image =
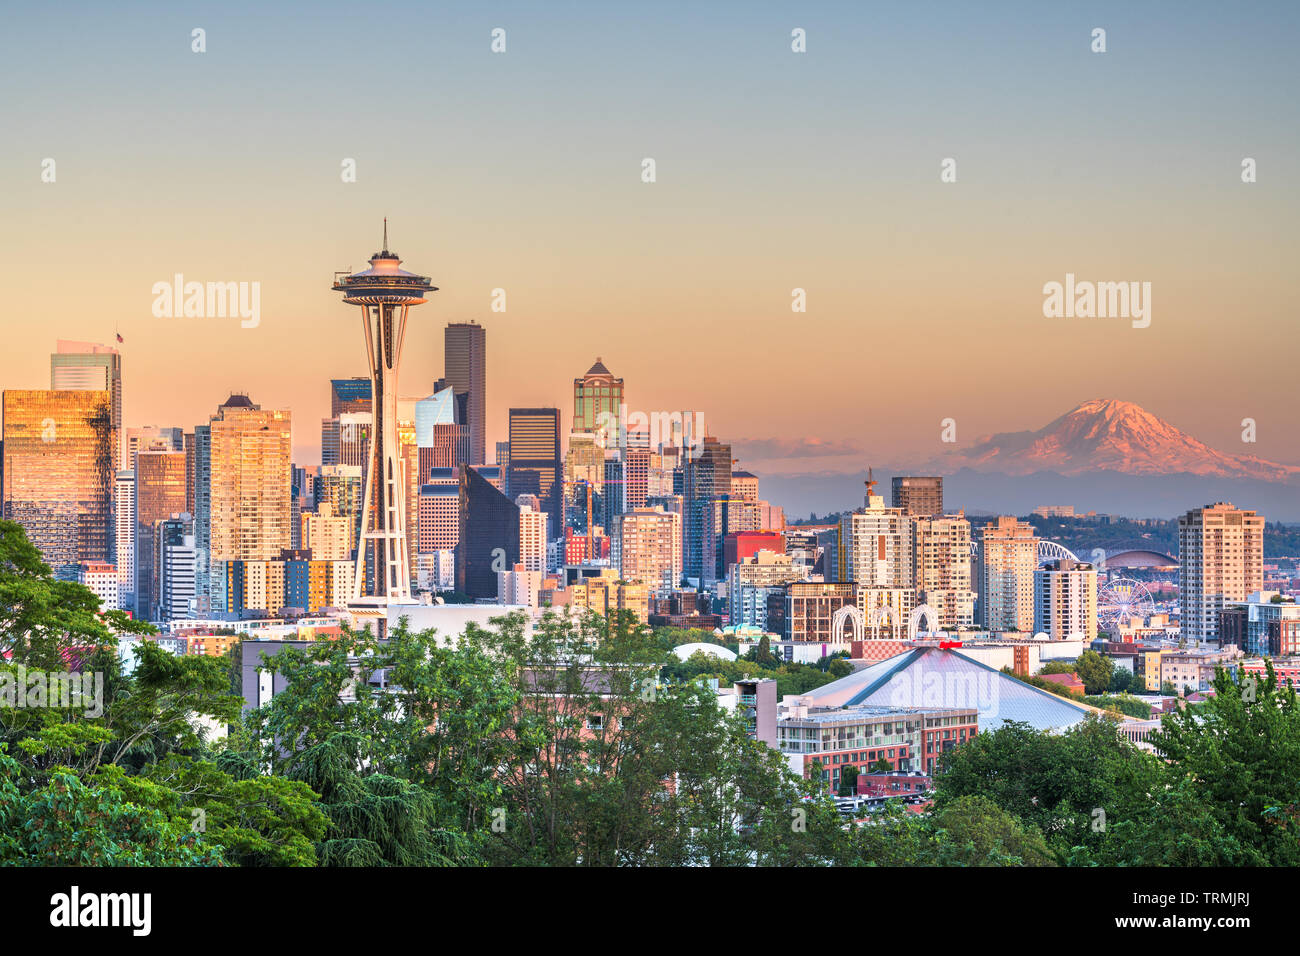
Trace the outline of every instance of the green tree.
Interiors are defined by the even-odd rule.
[[[941,757],[940,769],[935,778],[937,810],[964,796],[983,796],[1030,827],[1038,829],[1059,858],[1064,860],[1072,847],[1079,845],[1097,846],[1104,838],[1104,833],[1093,828],[1101,813],[1113,822],[1133,818],[1146,806],[1158,775],[1159,760],[1133,746],[1108,718],[1091,717],[1062,733],[1042,733],[1023,723],[1009,722],[994,731],[981,733],[973,740]]]
[[[12,521],[0,520],[0,656],[8,656],[13,663],[53,671],[67,669],[69,655],[81,654],[87,648],[114,644],[118,633],[152,633],[150,625],[132,620],[124,611],[100,611],[98,598],[89,589],[75,582],[56,580],[37,549],[28,539],[22,526]]]
[[[1107,690],[1111,693],[1117,693],[1121,694],[1142,690],[1140,682],[1133,672],[1124,667],[1117,667],[1113,671]]]
[[[859,775],[859,771],[857,767],[853,765],[848,765],[842,768],[840,776],[840,784],[838,792],[838,796],[849,796],[856,793],[856,782]]]
[[[444,647],[433,631],[410,632],[403,620],[382,643],[367,632],[346,631],[339,638],[284,651],[267,663],[267,669],[284,676],[288,686],[267,705],[250,713],[230,746],[247,762],[306,785],[318,794],[328,828],[316,848],[322,865],[435,865],[478,861],[484,836],[479,825],[490,808],[499,803],[500,782],[496,771],[512,743],[503,733],[515,703],[506,661],[492,660],[472,644]]]
[[[1036,828],[1026,825],[988,799],[980,796],[964,796],[949,802],[932,816],[930,822],[937,832],[940,851],[935,862],[944,865],[983,866],[1057,866],[1057,860]]]
[[[1090,694],[1099,694],[1105,692],[1111,681],[1114,666],[1110,659],[1093,650],[1084,650],[1075,662],[1075,673],[1084,683],[1086,692]]]
[[[0,747],[0,865],[73,866],[224,866],[221,850],[205,844],[199,836],[188,829],[176,829],[161,812],[132,805],[116,789],[87,787],[74,774],[56,774],[40,786],[23,793],[18,783],[23,777],[23,768]]]
[[[1215,695],[1198,708],[1174,712],[1163,717],[1161,729],[1148,738],[1165,760],[1162,787],[1154,790],[1151,821],[1197,821],[1195,834],[1203,843],[1186,854],[1189,860],[1210,859],[1225,866],[1257,854],[1271,866],[1300,865],[1300,780],[1293,771],[1300,758],[1300,712],[1295,691],[1288,685],[1280,685],[1268,658],[1264,677],[1246,676],[1237,681],[1220,667],[1214,680]],[[1164,843],[1180,843],[1179,831],[1166,826]]]

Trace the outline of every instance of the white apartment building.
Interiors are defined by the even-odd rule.
[[[1035,632],[1046,634],[1048,639],[1053,641],[1082,639],[1086,644],[1097,638],[1097,573],[1094,565],[1067,559],[1046,561],[1035,573],[1034,608]]]

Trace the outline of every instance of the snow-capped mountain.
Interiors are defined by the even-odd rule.
[[[1070,476],[1106,470],[1131,475],[1161,475],[1182,474],[1288,482],[1300,477],[1300,467],[1273,462],[1250,455],[1234,455],[1218,451],[1131,402],[1112,399],[1087,400],[1039,430],[997,434],[980,438],[972,447],[943,456],[934,463],[950,470],[966,467],[979,471],[1018,475],[1047,471]]]

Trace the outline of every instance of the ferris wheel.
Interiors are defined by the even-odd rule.
[[[1099,622],[1104,625],[1115,625],[1133,618],[1144,619],[1155,612],[1155,601],[1145,585],[1138,581],[1127,578],[1116,578],[1109,581],[1099,589],[1097,599],[1097,614]]]

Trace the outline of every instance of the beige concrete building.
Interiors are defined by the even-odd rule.
[[[354,543],[351,538],[355,520],[349,516],[335,514],[333,506],[328,502],[322,502],[315,513],[307,512],[300,515],[302,548],[312,551],[312,559],[329,561],[350,559]]]
[[[883,498],[869,492],[866,498],[866,507],[841,517],[838,540],[837,576],[842,580],[851,580],[864,587],[908,588],[914,586],[912,520],[903,509],[885,507]]]
[[[969,627],[974,624],[975,594],[972,588],[970,522],[962,515],[920,516],[914,519],[913,540],[913,554],[914,588],[923,603],[931,607],[938,617],[940,627]]]
[[[1038,543],[1034,527],[1013,517],[1001,516],[983,528],[977,562],[977,586],[979,593],[981,626],[991,631],[1016,631],[1032,633],[1034,625],[1034,590]]]
[[[614,517],[611,544],[611,561],[620,571],[623,580],[645,584],[655,587],[675,587],[680,582],[683,571],[681,515],[658,508],[640,508]]]
[[[1221,502],[1192,510],[1179,518],[1179,552],[1180,626],[1182,636],[1190,641],[1217,641],[1219,616],[1226,602],[1245,601],[1251,593],[1263,589],[1263,533],[1265,518],[1252,511],[1239,510],[1229,503]]]

